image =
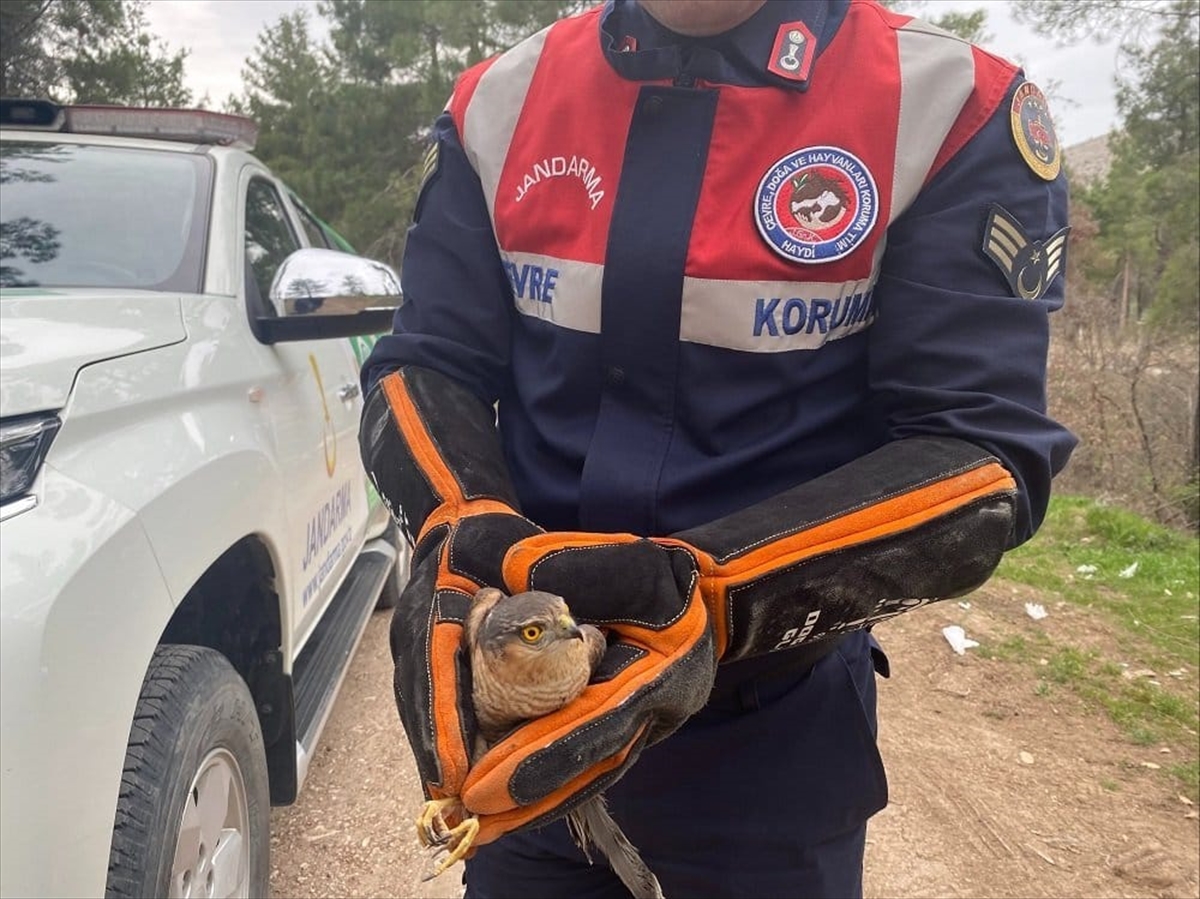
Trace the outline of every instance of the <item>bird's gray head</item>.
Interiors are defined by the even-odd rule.
[[[562,597],[542,591],[528,591],[500,599],[490,610],[480,625],[476,640],[485,651],[499,653],[508,648],[540,652],[565,641],[583,640],[583,634]]]

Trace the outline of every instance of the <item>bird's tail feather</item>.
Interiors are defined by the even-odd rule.
[[[589,843],[594,845],[603,852],[613,870],[629,890],[635,899],[664,899],[664,894],[657,878],[644,862],[638,852],[609,813],[603,795],[597,795],[575,808],[568,816],[568,825],[573,837],[590,862]]]

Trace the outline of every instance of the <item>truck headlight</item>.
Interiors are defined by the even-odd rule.
[[[40,413],[0,419],[0,507],[24,495],[30,490],[53,439],[62,424],[56,413]]]

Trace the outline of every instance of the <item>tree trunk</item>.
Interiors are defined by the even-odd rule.
[[[1129,257],[1127,252],[1126,257],[1126,263],[1121,275],[1121,331],[1129,322]]]

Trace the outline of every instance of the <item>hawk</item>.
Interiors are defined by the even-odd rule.
[[[557,711],[582,693],[604,654],[607,643],[601,630],[589,624],[577,624],[561,596],[537,590],[511,595],[487,587],[476,594],[463,627],[463,645],[472,671],[472,700],[479,730],[472,757],[477,761],[484,752],[520,723]],[[574,839],[590,861],[589,843],[602,850],[615,872],[637,899],[663,899],[659,882],[608,812],[602,795],[596,795],[569,812],[566,819]],[[443,815],[460,804],[454,797],[427,802],[416,825],[422,844],[448,853],[436,866],[431,877],[441,873],[466,854],[480,827],[474,816],[467,816],[455,827],[447,827]]]

